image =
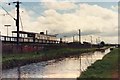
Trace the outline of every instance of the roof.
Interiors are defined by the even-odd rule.
[[[43,34],[31,32],[21,31],[19,31],[20,34],[36,34],[45,35],[47,34]],[[56,37],[56,35],[48,35],[46,36]],[[12,31],[12,33],[17,33],[17,31]]]
[[[56,37],[56,35],[46,35],[49,36]]]
[[[38,34],[36,33],[32,32],[20,31],[18,32],[21,34]],[[12,31],[12,33],[17,33],[17,31]]]

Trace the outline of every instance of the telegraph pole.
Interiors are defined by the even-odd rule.
[[[79,43],[81,43],[81,30],[79,28]]]
[[[16,3],[17,13],[16,25],[17,27],[17,44],[19,47],[19,6],[20,2],[18,1],[16,2],[12,2],[15,3]]]
[[[79,44],[81,44],[81,30],[79,28]],[[82,65],[81,60],[81,54],[80,57],[80,75],[82,71],[81,66]]]
[[[48,35],[48,31],[46,29],[46,35]]]
[[[17,49],[19,53],[19,4],[22,3],[18,1],[16,2],[12,2],[16,4],[17,12],[16,24],[17,28]],[[18,70],[17,68],[18,72],[18,80],[20,80],[21,76],[20,73],[21,75],[20,67],[20,63],[18,61]]]
[[[91,49],[92,47],[93,40],[92,42],[92,36],[90,36],[91,38]]]
[[[98,44],[98,39],[96,37],[96,44]]]
[[[17,18],[16,22],[17,30],[17,44],[19,47],[19,1],[16,2],[17,12]]]
[[[92,36],[90,36],[91,40],[91,45],[93,43],[92,38]]]
[[[74,41],[74,34],[73,36],[73,43]]]
[[[100,37],[98,37],[98,43],[100,43],[101,39],[100,41]]]

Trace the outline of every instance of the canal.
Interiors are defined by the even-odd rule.
[[[89,66],[95,62],[97,60],[99,60],[103,58],[103,56],[104,56],[111,51],[109,50],[111,49],[106,49],[106,50],[101,52],[101,51],[90,52],[81,54],[82,55],[78,55],[67,58],[60,59],[47,61],[37,63],[33,63],[28,65],[22,66],[20,68],[20,72],[18,72],[18,68],[16,68],[5,70],[2,71],[3,75],[2,73],[2,78],[18,78],[19,75],[22,78],[76,78],[80,76],[81,72],[86,70],[88,66]]]

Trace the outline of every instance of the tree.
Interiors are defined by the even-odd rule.
[[[105,42],[103,41],[101,41],[100,44],[101,46],[105,46]]]

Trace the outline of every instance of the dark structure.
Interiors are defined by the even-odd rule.
[[[34,43],[47,44],[57,44],[61,42],[59,41],[58,41],[55,35],[47,35],[42,32],[38,33],[30,32],[23,31],[19,31],[19,44],[26,43]],[[9,36],[1,36],[1,38],[2,42],[11,43],[17,43],[18,41],[17,42],[17,37],[11,36],[13,37]],[[18,32],[16,31],[12,31],[12,35],[16,34]]]

